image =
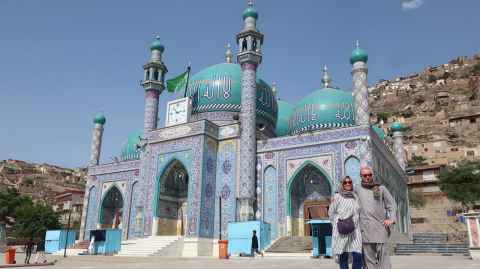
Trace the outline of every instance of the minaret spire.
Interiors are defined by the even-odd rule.
[[[256,200],[256,142],[256,133],[257,129],[256,120],[256,86],[257,68],[262,60],[261,46],[263,45],[263,34],[258,31],[256,27],[256,22],[258,18],[258,13],[253,7],[253,2],[248,0],[248,5],[243,13],[244,27],[242,31],[237,34],[237,41],[239,48],[237,55],[237,61],[240,66],[242,71],[241,80],[241,103],[240,120],[241,124],[240,141],[240,187],[238,195],[239,207],[238,213],[240,221],[247,221],[255,219],[254,205]]]
[[[233,53],[231,49],[231,44],[229,43],[227,43],[226,47],[227,49],[225,55],[225,59],[226,63],[232,63],[233,55]]]
[[[322,82],[324,84],[324,88],[328,88],[332,86],[331,85],[332,80],[330,74],[329,76],[327,65],[324,65],[323,71],[323,75]]]
[[[144,70],[144,79],[141,83],[145,92],[145,104],[144,127],[144,134],[157,128],[158,112],[159,96],[165,88],[164,83],[164,79],[165,75],[168,71],[162,60],[162,55],[165,49],[163,45],[161,44],[159,35],[157,35],[150,46],[151,56],[148,62],[143,66]]]

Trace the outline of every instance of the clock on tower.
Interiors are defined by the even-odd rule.
[[[167,127],[180,124],[187,123],[190,119],[192,105],[190,97],[186,97],[184,98],[178,99],[171,101],[167,103],[167,111],[166,122],[165,126]]]

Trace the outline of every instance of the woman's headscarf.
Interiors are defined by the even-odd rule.
[[[352,180],[348,175],[341,180],[341,184],[339,192],[342,197],[347,198],[354,198],[353,189],[353,182]],[[350,190],[345,190],[344,186],[344,182],[348,180],[347,179],[352,182],[351,187],[352,185],[352,189]]]

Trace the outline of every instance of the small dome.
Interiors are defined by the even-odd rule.
[[[121,160],[123,161],[132,160],[136,160],[140,158],[140,149],[137,148],[137,145],[140,141],[140,137],[144,136],[143,135],[143,131],[139,130],[132,132],[124,143],[122,147],[121,154]]]
[[[102,114],[97,114],[94,119],[93,121],[95,124],[99,124],[104,125],[106,121],[106,119],[104,115]]]
[[[160,41],[160,37],[158,36],[157,35],[152,43],[151,42],[150,48],[153,52],[153,50],[158,50],[163,53],[164,49],[164,47],[161,43]]]
[[[377,125],[372,125],[372,127],[375,132],[383,142],[384,138],[385,140],[385,134],[384,130]]]
[[[362,49],[357,45],[358,46],[354,49],[350,58],[350,61],[352,65],[355,63],[360,61],[361,62],[367,63],[368,59],[368,54]]]
[[[278,108],[278,112],[276,128],[275,130],[277,137],[284,136],[288,135],[288,125],[289,119],[294,109],[294,106],[289,103],[286,102],[281,100],[277,100]]]
[[[398,122],[395,122],[390,125],[390,130],[393,132],[400,132],[404,130],[404,127],[402,123]]]
[[[315,91],[298,102],[289,120],[289,132],[292,134],[298,134],[311,131],[344,127],[355,126],[355,112],[353,98],[351,92],[330,88],[324,88]]]
[[[247,7],[243,13],[243,17],[244,21],[247,17],[252,17],[256,19],[258,19],[258,12],[252,7],[254,6],[251,6]]]

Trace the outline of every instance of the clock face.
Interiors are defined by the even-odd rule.
[[[178,124],[185,123],[188,121],[188,100],[182,100],[177,102],[171,103],[169,104],[168,115],[168,120],[167,125],[169,126]]]

